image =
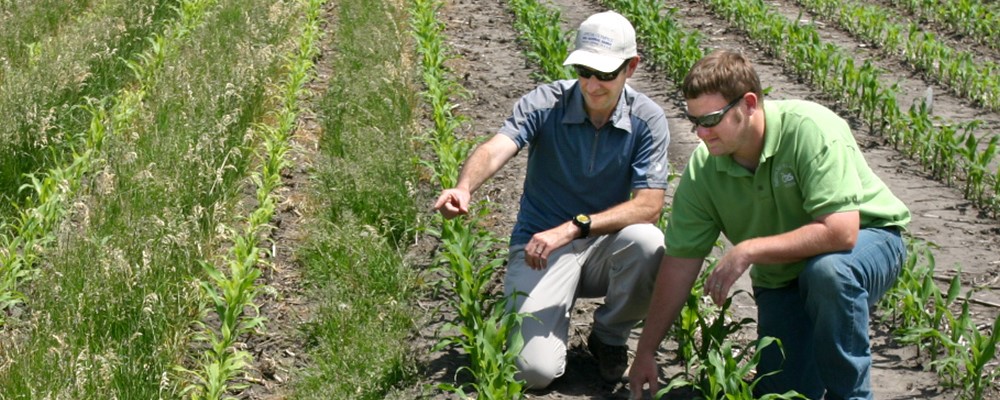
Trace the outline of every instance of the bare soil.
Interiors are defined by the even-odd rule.
[[[961,273],[965,291],[979,287],[971,307],[978,322],[993,321],[1000,307],[1000,224],[972,207],[957,190],[929,178],[917,163],[886,147],[882,138],[871,136],[862,125],[842,112],[852,123],[869,163],[890,188],[909,205],[913,218],[908,234],[934,244],[938,278],[943,282]],[[457,112],[469,119],[463,134],[482,137],[494,134],[519,97],[539,84],[530,77],[535,69],[526,59],[513,27],[513,18],[505,0],[451,0],[438,15],[446,24],[447,42],[456,58],[449,62],[454,78],[468,90],[470,96],[454,100],[459,104]],[[269,399],[285,398],[285,384],[297,368],[306,364],[296,326],[310,317],[310,306],[306,304],[291,250],[300,237],[298,224],[309,161],[319,129],[307,114],[300,125],[296,155],[302,163],[286,176],[288,200],[281,208],[273,237],[276,252],[273,267],[264,273],[271,290],[261,296],[263,314],[270,319],[268,332],[247,345],[254,351],[255,364],[250,377],[251,386],[240,398]],[[676,18],[688,29],[699,30],[708,38],[704,46],[744,50],[755,61],[763,84],[771,87],[769,98],[801,98],[816,101],[839,111],[838,101],[821,94],[784,71],[780,60],[767,55],[740,32],[699,4],[678,0],[666,0],[667,6],[679,9]],[[933,372],[924,371],[925,360],[912,348],[895,344],[886,326],[872,325],[874,364],[872,380],[878,399],[953,399],[956,393],[942,388]],[[885,79],[900,83],[901,105],[923,96],[929,86],[936,92],[934,114],[956,122],[975,118],[984,120],[984,132],[995,133],[1000,116],[951,95],[899,60],[874,52],[855,38],[818,19],[825,39],[892,72]],[[585,347],[593,312],[602,299],[580,299],[574,312],[566,374],[546,390],[528,392],[531,399],[628,399],[627,384],[603,384]],[[451,310],[443,309],[418,322],[421,329],[413,334],[414,351],[424,374],[422,381],[386,396],[395,399],[451,399],[457,397],[432,388],[439,383],[454,383],[458,369],[468,360],[454,350],[432,352],[444,322],[450,318]],[[682,114],[683,100],[672,81],[649,64],[642,64],[629,84],[648,95],[665,109],[671,134],[669,158],[675,170],[682,170],[691,151],[700,143]],[[524,151],[475,194],[476,199],[489,199],[494,210],[487,221],[498,237],[507,238],[514,224],[527,160]],[[586,16],[606,9],[593,0],[550,0],[550,4],[561,10],[565,30],[575,29]],[[435,250],[433,239],[421,237],[411,255],[416,268],[426,268]],[[664,343],[659,356],[664,378],[681,371],[669,339]],[[756,317],[756,307],[747,295],[736,295],[733,308],[738,317]],[[321,56],[317,63],[319,78],[310,89],[318,93],[325,89],[325,79],[332,73]],[[421,298],[416,315],[444,306],[441,298]],[[801,10],[790,0],[770,1],[793,19]],[[997,52],[981,48],[982,57],[998,63]],[[328,36],[322,47],[324,55],[335,51]],[[752,340],[753,331],[741,332],[736,340]],[[334,3],[323,13],[332,25]],[[995,386],[986,399],[1000,399],[1000,392]],[[737,283],[737,289],[750,289],[747,277]],[[629,347],[634,349],[640,330],[635,329]],[[964,41],[964,49],[979,51],[977,45]],[[679,392],[671,398],[691,398]],[[804,12],[802,19],[815,18]]]
[[[941,282],[960,272],[966,289],[979,288],[972,309],[978,321],[992,321],[998,313],[1000,268],[1000,224],[971,207],[959,191],[929,178],[919,165],[886,146],[882,138],[871,136],[862,125],[842,111],[855,127],[857,140],[863,145],[869,163],[896,194],[908,204],[914,217],[908,234],[934,244],[937,270]],[[453,0],[439,13],[447,27],[445,34],[456,58],[450,65],[456,77],[472,96],[460,100],[459,113],[469,118],[468,135],[493,135],[519,96],[539,84],[530,78],[534,67],[524,58],[505,0]],[[688,29],[700,30],[708,38],[706,47],[740,49],[754,59],[763,84],[771,87],[770,98],[803,98],[818,102],[840,111],[837,100],[823,95],[784,71],[780,60],[766,54],[740,32],[702,6],[681,0],[666,0],[667,6],[678,8],[677,20]],[[935,93],[934,114],[948,120],[963,121],[975,118],[984,120],[984,132],[995,132],[1000,116],[953,96],[899,60],[873,51],[864,43],[820,20],[823,37],[862,59],[870,59],[891,72],[885,77],[900,84],[901,105],[923,96],[929,85]],[[895,343],[886,327],[875,324],[872,328],[874,362],[873,383],[878,399],[953,399],[956,393],[942,388],[933,372],[926,372],[915,350]],[[529,392],[529,399],[628,399],[627,384],[603,384],[596,373],[596,365],[584,347],[594,311],[601,299],[580,299],[574,312],[567,372],[546,390]],[[699,143],[682,114],[683,100],[672,81],[646,63],[628,83],[662,105],[667,115],[672,136],[668,156],[675,169],[682,170],[692,149]],[[491,201],[494,212],[491,221],[497,235],[507,238],[515,222],[527,154],[520,154],[474,196]],[[443,319],[440,315],[427,323],[420,333],[416,351],[425,352],[426,380],[422,385],[454,381],[456,369],[466,360],[454,352],[429,352]],[[565,30],[574,29],[587,16],[606,8],[591,0],[553,0],[549,3],[561,10]],[[660,358],[666,377],[679,371],[669,338],[661,349]],[[747,295],[737,295],[734,301],[736,315],[755,317],[756,307]],[[771,2],[791,19],[799,15],[800,9],[790,0]],[[446,399],[454,396],[424,389],[420,398]],[[983,57],[997,61],[996,52],[982,48]],[[641,330],[636,329],[630,344],[632,350]],[[753,339],[753,332],[743,332],[738,339]],[[749,288],[748,279],[743,279],[736,288]],[[995,387],[987,399],[1000,398]],[[802,19],[814,17],[804,12]]]

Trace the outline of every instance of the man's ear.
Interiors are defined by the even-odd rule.
[[[636,70],[640,60],[640,57],[641,56],[637,55],[631,59],[627,68],[626,69],[626,77],[630,79],[632,75]]]
[[[758,95],[752,92],[748,92],[744,94],[744,102],[746,105],[748,111],[748,115],[752,115],[755,111],[759,109],[759,104],[760,106]]]

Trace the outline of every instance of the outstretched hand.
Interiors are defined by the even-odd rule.
[[[451,219],[459,215],[467,214],[471,195],[467,190],[454,188],[444,190],[434,204],[434,209],[441,213],[444,218]]]
[[[649,393],[653,396],[659,391],[658,376],[658,367],[653,355],[641,355],[637,354],[630,368],[629,377],[630,400],[634,400],[643,399],[644,386],[648,386]]]

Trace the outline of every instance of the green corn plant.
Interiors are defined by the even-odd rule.
[[[693,64],[705,55],[700,45],[702,38],[700,32],[687,32],[679,27],[675,20],[674,15],[677,9],[666,9],[662,1],[658,0],[628,1],[622,0],[606,0],[601,3],[617,10],[629,19],[634,24],[638,38],[647,48],[645,56],[655,65],[663,69],[668,77],[676,82],[682,82],[684,76]]]
[[[32,194],[23,207],[18,208],[18,217],[11,223],[0,226],[0,231],[5,233],[2,240],[3,247],[0,251],[0,314],[0,326],[5,324],[5,310],[28,300],[16,287],[23,282],[37,276],[36,264],[41,256],[41,251],[55,239],[53,229],[67,213],[68,203],[79,188],[84,175],[92,171],[97,163],[96,155],[102,150],[96,147],[103,143],[106,135],[107,114],[105,110],[106,102],[102,101],[81,106],[92,115],[88,131],[76,136],[72,158],[62,165],[40,174],[28,174],[29,183],[24,185],[19,190],[28,191]]]
[[[507,305],[508,300],[490,292],[489,285],[496,271],[502,264],[504,256],[497,249],[499,243],[487,230],[480,228],[478,222],[489,210],[483,206],[469,221],[452,220],[442,221],[441,238],[444,250],[437,263],[448,266],[440,269],[446,273],[453,296],[449,300],[450,307],[458,312],[457,323],[446,324],[444,330],[458,333],[445,336],[436,347],[436,351],[448,346],[458,346],[470,357],[470,364],[459,369],[470,373],[474,379],[471,385],[482,399],[519,399],[524,390],[523,383],[513,378],[517,371],[515,362],[523,344],[519,331],[523,316],[509,311]],[[457,393],[466,398],[463,387],[443,383],[439,388]]]
[[[471,385],[481,398],[498,399],[519,398],[523,392],[523,384],[515,379],[516,367],[515,362],[523,343],[518,330],[524,316],[509,312],[507,305],[508,300],[490,292],[489,285],[496,271],[502,264],[503,258],[497,255],[498,242],[487,230],[480,228],[478,222],[489,210],[483,206],[469,221],[449,220],[443,221],[442,240],[445,251],[440,256],[439,263],[445,265],[453,295],[448,302],[458,313],[458,323],[448,324],[443,329],[457,333],[445,336],[435,348],[439,350],[448,346],[457,346],[463,349],[470,359],[470,365],[460,369],[471,374],[475,381]],[[438,387],[465,396],[463,386],[444,384]]]
[[[928,366],[937,373],[945,386],[959,389],[958,399],[981,399],[984,392],[999,373],[994,368],[988,369],[988,364],[992,362],[996,354],[996,347],[1000,337],[997,333],[998,322],[994,322],[992,334],[988,335],[981,333],[976,325],[972,322],[969,305],[974,290],[966,293],[961,312],[957,319],[950,311],[944,312],[945,322],[940,328],[925,328],[914,330],[911,334],[940,343],[941,354],[934,354]]]
[[[444,220],[440,217],[434,218],[441,229],[428,228],[427,232],[440,236],[442,251],[434,270],[446,275],[447,283],[443,284],[454,292],[448,303],[458,314],[457,321],[446,325],[444,329],[449,332],[436,346],[437,350],[451,346],[457,346],[470,356],[470,364],[460,368],[458,372],[467,372],[474,378],[471,384],[454,385],[447,383],[438,385],[439,389],[446,390],[467,398],[465,391],[470,386],[481,399],[517,399],[523,395],[523,384],[515,379],[516,360],[523,345],[519,329],[523,316],[508,311],[507,302],[512,300],[499,298],[489,290],[488,286],[503,259],[502,253],[497,251],[498,241],[486,230],[479,227],[478,221],[489,211],[487,207],[478,208],[468,219]],[[441,36],[442,26],[434,16],[441,6],[440,0],[417,0],[411,10],[411,23],[423,62],[421,66],[426,87],[422,97],[431,107],[434,128],[421,141],[431,144],[438,159],[436,163],[422,161],[442,187],[453,187],[457,180],[461,163],[472,149],[474,141],[456,139],[456,134],[464,118],[452,112],[456,107],[450,100],[452,95],[462,93],[462,87],[447,77],[443,62],[447,57]]]
[[[912,238],[907,238],[906,242],[907,250],[907,259],[902,266],[900,274],[895,284],[881,299],[878,308],[883,311],[883,322],[891,322],[896,330],[925,325],[927,311],[926,306],[931,300],[935,287],[928,284],[933,282],[933,275],[935,268],[934,256],[929,243]]]
[[[704,394],[717,392],[713,387],[717,382],[710,376],[720,365],[703,366],[704,362],[740,362],[733,359],[732,344],[727,338],[754,322],[752,318],[737,320],[731,319],[729,310],[732,304],[732,296],[720,307],[716,307],[709,302],[704,301],[704,282],[716,266],[718,260],[713,258],[694,284],[686,302],[672,329],[672,333],[678,344],[677,356],[685,367],[677,382],[698,382],[698,386]],[[722,248],[722,242],[717,242],[716,247]],[[738,291],[733,296],[746,292]],[[740,375],[738,379],[742,379],[745,375]]]
[[[672,329],[672,335],[678,343],[677,355],[684,366],[686,374],[691,374],[690,367],[699,356],[698,333],[701,326],[708,325],[701,320],[718,314],[711,303],[703,302],[704,285],[706,274],[702,274],[695,282],[687,299]],[[716,321],[725,318],[715,317]]]
[[[960,154],[964,157],[966,176],[966,181],[964,191],[964,196],[970,199],[974,199],[978,202],[986,202],[987,200],[985,196],[986,192],[985,179],[988,175],[990,166],[996,157],[998,141],[1000,141],[1000,136],[993,135],[983,151],[979,152],[980,145],[987,136],[977,138],[970,127],[965,136],[964,143],[964,147],[959,149]]]
[[[949,28],[971,36],[981,43],[995,49],[1000,47],[1000,30],[996,27],[995,22],[1000,14],[995,6],[991,7],[979,0],[945,1],[927,1],[893,0],[889,2],[896,6],[901,6],[921,18],[942,23]]]
[[[195,321],[202,331],[193,338],[197,341],[205,343],[209,346],[203,353],[196,368],[191,370],[178,365],[175,370],[188,376],[191,382],[182,389],[182,394],[194,399],[222,399],[231,390],[241,390],[248,385],[230,383],[251,361],[251,354],[233,347],[239,337],[253,333],[263,326],[265,319],[259,316],[259,307],[253,302],[259,290],[255,282],[262,272],[255,266],[259,260],[255,237],[245,236],[236,238],[237,244],[231,248],[228,276],[211,263],[201,262],[203,269],[212,282],[200,281],[202,291],[220,322],[217,332],[202,321]],[[247,308],[252,309],[255,316],[247,318],[244,313]],[[205,309],[204,316],[208,314]]]
[[[559,10],[549,7],[535,0],[512,0],[508,1],[515,16],[515,27],[520,34],[521,39],[527,42],[527,48],[525,52],[528,58],[540,66],[541,71],[534,74],[537,79],[547,81],[572,78],[574,74],[568,66],[563,66],[562,63],[569,54],[569,36],[560,29],[562,19]]]
[[[208,344],[195,370],[176,365],[175,370],[188,376],[189,382],[181,392],[193,399],[225,399],[229,392],[244,389],[248,384],[231,382],[253,359],[249,353],[235,347],[240,337],[253,334],[264,327],[265,318],[261,317],[255,299],[261,288],[256,282],[262,273],[258,266],[268,251],[260,248],[260,237],[274,216],[277,202],[276,192],[282,183],[281,171],[290,165],[287,156],[290,146],[288,142],[299,112],[299,102],[305,91],[304,86],[311,76],[313,64],[311,59],[317,54],[319,12],[324,0],[302,0],[306,11],[306,19],[298,39],[297,52],[286,58],[287,75],[282,82],[283,87],[276,99],[280,107],[273,114],[272,125],[255,124],[255,131],[264,136],[261,149],[255,150],[260,161],[260,170],[251,174],[250,180],[256,188],[257,207],[248,215],[242,232],[230,231],[233,243],[223,262],[229,269],[222,271],[209,262],[202,261],[201,265],[210,281],[199,282],[203,293],[208,302],[208,307],[202,311],[202,319],[195,324],[201,328],[201,333],[195,335],[195,340]],[[204,322],[210,310],[220,320],[217,328],[211,328]]]
[[[1000,369],[988,366],[994,361],[997,354],[997,348],[1000,343],[1000,316],[997,316],[993,323],[990,335],[983,334],[973,325],[966,333],[965,338],[968,344],[969,356],[965,358],[964,366],[965,372],[960,386],[963,397],[969,399],[982,399],[985,392],[1000,375]],[[965,302],[966,308],[969,302]]]
[[[462,298],[458,307],[468,309],[478,309],[483,305],[482,314],[476,317],[466,316],[462,324],[446,324],[442,329],[457,333],[444,336],[435,347],[435,351],[450,346],[460,347],[470,358],[469,365],[460,367],[456,373],[468,372],[474,379],[468,384],[480,399],[519,399],[524,395],[524,382],[515,378],[517,372],[516,361],[524,345],[523,337],[520,333],[520,327],[526,315],[508,312],[508,302],[514,299],[491,295],[487,300],[480,299]],[[465,392],[466,385],[456,385],[447,383],[437,385],[440,389],[458,394],[463,398],[469,397]]]
[[[919,295],[927,299],[924,303],[914,302],[911,306],[915,308],[906,312],[917,317],[910,327],[898,329],[894,333],[901,343],[915,345],[918,351],[925,350],[930,357],[933,364],[936,360],[942,349],[947,348],[948,338],[940,334],[945,326],[951,326],[949,322],[953,320],[953,315],[947,306],[958,297],[960,286],[959,276],[954,277],[949,286],[949,290],[947,294],[942,293],[937,287],[930,274],[923,277]]]
[[[958,154],[962,139],[958,132],[958,128],[953,125],[945,125],[940,127],[934,132],[934,136],[930,145],[929,158],[926,162],[930,169],[933,176],[938,179],[944,180],[947,184],[951,185],[957,166],[957,159],[954,157]]]
[[[762,349],[772,345],[781,346],[780,340],[772,337],[763,337],[744,346],[740,346],[732,341],[726,340],[710,350],[695,368],[695,381],[682,378],[675,378],[656,394],[656,398],[661,398],[674,389],[685,387],[692,387],[706,400],[746,400],[807,399],[793,390],[781,394],[771,393],[757,398],[752,391],[761,379],[776,372],[751,377],[759,363]]]

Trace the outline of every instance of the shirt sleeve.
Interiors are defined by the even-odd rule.
[[[670,137],[666,119],[661,110],[652,117],[648,121],[637,144],[636,156],[632,164],[633,174],[632,188],[637,189],[651,188],[656,189],[666,189],[669,171],[667,152]]]
[[[500,129],[499,133],[511,138],[516,144],[519,150],[523,148],[533,141],[535,136],[540,130],[542,105],[554,103],[556,95],[552,86],[543,85],[536,88],[523,96],[516,102],[510,115],[504,122]]]
[[[698,166],[693,162],[689,162],[688,166],[681,178],[674,195],[670,215],[665,233],[666,253],[671,256],[686,258],[702,258],[708,255],[719,238],[721,231],[718,222],[718,214],[713,211],[714,205],[701,189],[707,185],[700,185],[696,182],[699,178],[697,171]]]
[[[854,138],[841,135],[824,135],[830,140],[822,141],[804,141],[797,157],[803,190],[803,210],[814,218],[837,212],[859,210],[863,191],[855,157],[860,155]],[[804,134],[821,130],[812,119],[803,119],[799,132]],[[826,129],[849,129],[849,127],[837,127],[826,127]]]

